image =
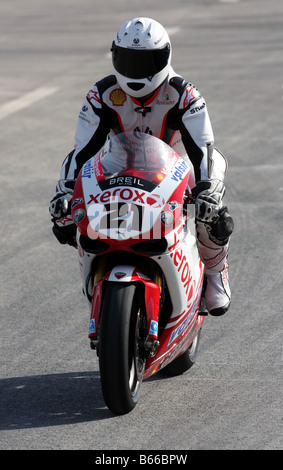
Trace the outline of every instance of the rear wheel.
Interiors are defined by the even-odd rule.
[[[146,358],[144,348],[144,342],[147,335],[147,324],[145,311],[140,305],[137,287],[133,284],[109,282],[106,287],[103,304],[100,331],[99,362],[100,366],[101,382],[104,399],[107,406],[111,411],[117,414],[124,414],[130,412],[136,405],[139,397],[145,366]]]
[[[160,371],[166,375],[173,376],[181,375],[193,366],[196,360],[197,352],[199,344],[201,330],[199,330],[189,348],[181,355],[174,360]]]

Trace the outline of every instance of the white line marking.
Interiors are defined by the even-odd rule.
[[[169,36],[169,37],[173,35],[178,33],[181,29],[180,27],[176,26],[175,27],[171,27],[165,28]]]
[[[12,114],[13,114],[25,108],[30,106],[35,103],[57,92],[60,88],[52,87],[41,87],[37,89],[9,102],[4,104],[5,105],[0,106],[0,120],[1,120]]]

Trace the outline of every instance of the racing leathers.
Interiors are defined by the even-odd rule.
[[[83,164],[101,148],[110,134],[115,133],[137,131],[148,133],[163,140],[191,165],[193,177],[188,181],[196,200],[196,223],[199,252],[204,265],[207,282],[206,304],[209,311],[216,316],[228,311],[231,296],[229,287],[227,258],[229,243],[229,236],[232,231],[232,220],[223,204],[224,186],[224,179],[227,167],[226,159],[214,146],[214,137],[205,101],[195,86],[187,82],[171,68],[168,77],[163,83],[150,97],[139,100],[128,95],[119,87],[115,74],[106,77],[96,83],[86,96],[79,114],[74,149],[63,162],[59,181],[57,185],[57,193],[50,205],[50,213],[58,219],[67,212],[67,206],[76,179]],[[86,279],[91,267],[91,259],[83,256],[82,276]],[[61,204],[64,199],[64,190],[67,195],[67,203]]]

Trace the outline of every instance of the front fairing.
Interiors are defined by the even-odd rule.
[[[174,230],[182,221],[182,211],[183,197],[189,176],[189,167],[185,161],[164,142],[150,135],[141,133],[126,133],[115,136],[108,141],[96,155],[86,162],[82,168],[76,183],[72,205],[72,216],[79,229],[80,233],[90,238],[103,240],[107,239],[125,246],[131,240],[144,240],[160,238]]]

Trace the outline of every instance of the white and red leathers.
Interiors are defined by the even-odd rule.
[[[217,201],[217,210],[223,206],[222,198],[224,193],[224,179],[227,167],[226,159],[214,146],[214,137],[205,101],[196,87],[187,82],[170,68],[170,72],[167,78],[155,92],[147,100],[130,97],[122,90],[117,81],[115,74],[107,76],[95,84],[87,95],[80,112],[75,137],[75,148],[66,158],[63,163],[60,177],[63,181],[76,180],[82,165],[101,148],[110,133],[128,132],[136,130],[154,135],[167,143],[181,156],[186,160],[191,162],[193,179],[189,181],[190,189],[199,185],[200,189],[197,194],[201,194],[203,181],[205,188],[220,186]],[[229,242],[229,237],[217,239],[217,235],[211,236],[209,228],[204,219],[197,219],[198,245],[201,258],[205,264],[207,277],[207,293],[206,300],[208,310],[216,314],[226,313],[220,309],[224,306],[226,311],[230,303],[230,294],[227,269],[227,257]],[[82,268],[84,278],[88,275],[91,262],[90,258],[83,256],[82,261],[86,264]]]

